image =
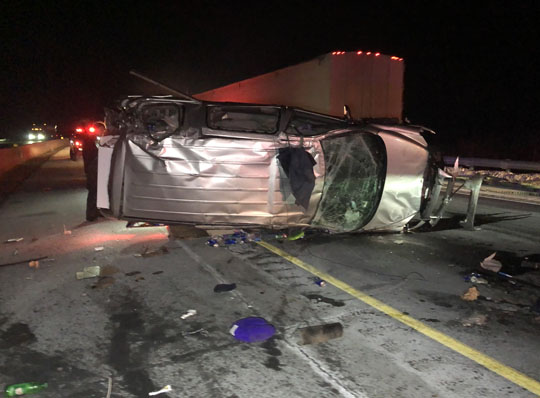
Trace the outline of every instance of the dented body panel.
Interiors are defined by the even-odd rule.
[[[351,124],[339,119],[285,107],[211,103],[195,104],[185,101],[148,98],[126,99],[122,106],[108,115],[107,126],[112,136],[103,141],[100,152],[113,151],[109,167],[100,165],[99,205],[121,219],[213,226],[222,226],[279,228],[308,226],[339,232],[374,230],[399,230],[420,211],[428,158],[427,146],[418,129],[387,125]],[[312,169],[300,170],[311,183],[312,189],[307,208],[297,204],[290,179],[278,157],[281,149],[288,147],[304,149],[315,162]]]

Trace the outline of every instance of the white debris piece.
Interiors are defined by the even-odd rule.
[[[105,250],[104,249],[104,247],[95,247],[95,249],[94,249],[96,252],[101,251]]]
[[[193,309],[191,309],[186,312],[186,313],[181,316],[181,319],[185,319],[189,317],[197,314],[197,311]]]
[[[5,241],[5,243],[14,243],[19,242],[25,239],[22,237],[18,238],[12,238]]]
[[[481,267],[487,270],[494,272],[499,272],[502,267],[502,263],[499,261],[494,259],[496,252],[494,252],[494,253],[487,257],[480,263]]]
[[[162,388],[162,389],[158,391],[152,392],[149,393],[149,396],[153,396],[164,393],[172,391],[172,387],[170,385],[166,385],[166,386]]]
[[[100,272],[101,272],[100,266],[91,266],[83,268],[85,269],[82,270],[84,271],[76,272],[76,278],[80,280],[81,279],[91,278],[100,276]]]

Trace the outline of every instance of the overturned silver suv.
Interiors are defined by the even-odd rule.
[[[430,219],[435,208],[431,201],[438,199],[440,174],[432,159],[423,135],[427,129],[407,125],[356,122],[283,106],[207,102],[169,97],[127,97],[106,114],[107,135],[100,140],[98,184],[98,207],[119,219],[175,224],[280,229],[290,227],[318,228],[333,232],[400,230],[414,217]]]

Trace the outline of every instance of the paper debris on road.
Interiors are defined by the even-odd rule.
[[[502,263],[499,261],[494,259],[496,252],[494,252],[494,253],[484,259],[480,264],[481,267],[487,270],[494,272],[499,272],[502,267]]]
[[[80,280],[81,279],[91,278],[100,276],[101,268],[100,266],[90,266],[84,268],[83,271],[77,272],[76,273],[76,278]]]
[[[172,387],[170,385],[166,385],[166,386],[159,390],[159,391],[151,392],[150,391],[149,396],[153,396],[172,391]]]
[[[19,242],[25,239],[22,237],[18,238],[12,238],[5,241],[5,243],[14,243]]]
[[[192,316],[197,314],[197,311],[193,309],[191,309],[186,312],[186,313],[181,316],[181,319],[185,319]]]
[[[473,286],[474,287],[469,288],[467,292],[462,295],[461,298],[466,301],[476,301],[479,296],[479,292],[477,288]]]
[[[72,233],[72,231],[71,230],[67,230],[65,225],[63,225],[64,231],[64,235],[71,235]]]
[[[103,251],[104,249],[104,247],[95,247],[94,249],[97,253],[99,251]]]

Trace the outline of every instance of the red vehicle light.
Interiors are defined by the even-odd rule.
[[[75,141],[75,146],[81,146],[82,145],[80,141]]]
[[[95,133],[96,130],[94,126],[90,126],[88,129],[89,132],[91,133]]]
[[[83,132],[83,129],[79,127],[80,128],[76,128],[76,132],[80,133]]]

